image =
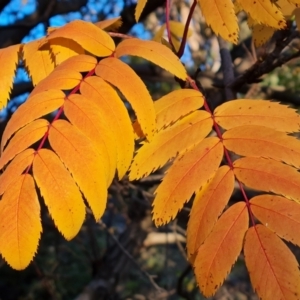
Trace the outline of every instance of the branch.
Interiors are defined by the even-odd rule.
[[[218,41],[220,50],[221,62],[221,66],[223,74],[223,80],[225,88],[224,87],[226,101],[234,99],[236,99],[236,96],[232,89],[229,85],[234,79],[234,73],[232,60],[228,47],[228,43],[225,41],[220,37],[218,37]]]

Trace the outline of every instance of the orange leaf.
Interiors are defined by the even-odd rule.
[[[12,159],[19,153],[23,151],[33,144],[39,140],[44,136],[48,129],[49,124],[47,120],[43,119],[38,119],[27,125],[18,131],[13,137],[3,152],[0,159],[0,170]]]
[[[147,2],[147,0],[138,0],[137,3],[135,13],[135,18],[136,22],[138,22],[142,13],[143,10]]]
[[[156,196],[153,203],[153,220],[157,226],[165,224],[175,217],[177,213],[191,197],[193,193],[198,191],[206,185],[208,180],[214,176],[219,166],[223,156],[223,146],[219,139],[215,137],[207,138],[190,150],[176,159],[156,191]]]
[[[23,45],[23,57],[25,61],[25,65],[34,85],[37,85],[40,81],[48,76],[52,72],[54,68],[54,64],[50,56],[49,45],[45,44],[42,49],[39,49],[44,41],[44,38],[39,40],[33,41]]]
[[[261,23],[275,28],[282,29],[286,26],[286,23],[282,14],[278,7],[273,4],[270,0],[257,0],[253,1],[245,0],[237,0],[238,4],[255,20],[259,23]]]
[[[155,130],[155,112],[152,99],[144,83],[130,67],[126,64],[120,60],[115,58],[108,58],[101,60],[96,69],[96,74],[113,85],[117,87],[130,103],[135,111],[138,120],[144,133],[149,140],[153,137]]]
[[[13,84],[14,78],[15,73],[18,62],[18,54],[20,50],[20,44],[16,45],[15,45],[2,49],[0,49],[0,59],[1,63],[0,76],[1,79],[0,84],[0,109],[1,109],[6,106]]]
[[[80,54],[84,54],[85,52],[81,45],[74,41],[70,39],[62,38],[57,38],[49,40],[51,51],[55,59],[55,64],[58,65],[69,58],[72,57],[76,56]]]
[[[187,76],[186,70],[183,65],[180,61],[178,57],[167,47],[157,42],[153,41],[142,40],[134,38],[123,40],[117,47],[115,52],[115,56],[119,58],[126,55],[129,55],[141,57],[154,63],[163,68],[182,80],[186,80]]]
[[[289,136],[284,133],[265,127],[253,125],[245,125],[243,126],[236,127],[229,130],[223,134],[223,142],[225,147],[229,150],[243,156],[268,157],[279,161],[283,161],[286,163],[300,168],[300,141],[294,137]]]
[[[77,55],[69,58],[63,62],[57,67],[56,67],[55,71],[59,71],[63,70],[67,72],[70,70],[78,72],[88,72],[94,69],[98,63],[96,58],[90,55],[86,55],[82,54],[81,55]]]
[[[10,119],[6,127],[2,136],[1,147],[2,152],[7,142],[12,135],[21,128],[28,124],[36,119],[46,115],[54,111],[63,105],[64,101],[65,95],[62,91],[58,90],[50,90],[52,89],[46,91],[30,97],[17,109]]]
[[[107,195],[107,186],[108,182],[107,177],[103,169],[103,164],[102,159],[99,155],[92,141],[88,138],[75,127],[65,120],[56,120],[51,126],[49,133],[49,141],[51,146],[68,169],[86,198],[97,221],[101,217],[106,207]]]
[[[249,218],[245,202],[239,202],[230,207],[220,218],[217,222],[211,233],[206,240],[200,247],[194,262],[194,271],[199,286],[205,297],[212,296],[221,285],[231,269],[242,249],[244,236],[248,228]]]
[[[205,111],[195,111],[172,126],[165,129],[156,134],[150,143],[145,142],[142,147],[138,150],[130,169],[130,178],[131,180],[143,177],[154,171],[162,166],[169,160],[184,152],[189,148],[200,142],[208,135],[212,128],[213,122],[210,114]]]
[[[105,119],[102,118],[102,115],[97,106],[93,101],[89,100],[82,95],[74,94],[69,96],[65,102],[64,108],[64,112],[66,116],[72,124],[76,127],[88,138],[94,143],[99,153],[103,158],[102,160],[104,169],[108,172],[108,183],[111,183],[115,174],[117,158],[115,138]]]
[[[7,166],[2,174],[1,173],[0,180],[0,195],[1,195],[15,182],[28,166],[32,164],[34,157],[35,150],[30,148],[25,150],[16,156],[12,162]]]
[[[47,40],[50,41],[56,38],[65,38],[70,39],[76,42],[86,50],[95,55],[101,57],[108,56],[112,54],[115,49],[115,44],[111,37],[104,31],[92,23],[80,20],[75,20],[53,31],[48,35]]]
[[[216,108],[214,113],[216,122],[225,129],[229,129],[244,125],[258,125],[268,127],[279,131],[288,132],[295,132],[300,130],[300,117],[297,113],[296,110],[284,105],[274,102],[263,100],[247,100],[243,99],[241,100],[234,100],[225,103]]]
[[[282,197],[273,195],[260,195],[251,199],[250,203],[251,205],[251,209],[256,218],[258,218],[262,224],[278,234],[281,237],[288,241],[300,246],[300,238],[299,234],[300,230],[300,204]]]
[[[79,72],[71,70],[65,69],[67,70],[60,70],[59,67],[55,70],[46,78],[39,82],[39,83],[34,89],[31,93],[30,96],[32,96],[44,91],[51,89],[70,90],[79,85],[82,79],[82,75]]]
[[[58,157],[51,150],[45,149],[40,149],[36,155],[33,164],[33,175],[42,195],[56,226],[66,239],[70,240],[78,233],[85,217],[85,206],[80,192],[74,180]]]
[[[211,1],[203,0],[198,0],[199,5],[208,25],[212,27],[213,31],[218,35],[219,35],[226,40],[236,44],[238,40],[238,30],[239,30],[233,4],[231,0],[209,0]]]
[[[28,174],[19,176],[12,186],[11,184],[4,194],[0,202],[0,252],[9,265],[15,269],[20,270],[26,268],[36,253],[40,236],[42,229],[40,218],[40,207],[34,184],[34,181],[31,175]]]
[[[115,139],[117,155],[117,163],[118,175],[120,179],[125,175],[130,165],[134,150],[134,137],[130,119],[127,111],[122,101],[112,86],[99,77],[93,76],[84,79],[80,86],[80,90],[81,94],[94,103],[97,107],[98,112],[101,114],[101,118],[108,123],[113,134],[112,135]]]
[[[295,300],[299,299],[300,291],[300,284],[299,286],[300,276],[297,260],[280,238],[277,237],[272,231],[261,225],[256,225],[248,230],[246,234],[244,248],[245,262],[250,275],[251,282],[261,300],[276,299],[284,299]]]
[[[233,192],[234,186],[234,175],[228,166],[221,166],[218,170],[211,182],[207,187],[196,194],[190,216],[187,231],[187,248],[188,256],[194,255],[203,242],[204,242],[211,232],[219,216],[223,211]]]
[[[276,161],[259,158],[247,157],[236,160],[233,165],[234,167],[234,172],[237,178],[248,187],[259,190],[276,193],[300,202],[300,175],[298,171],[292,167]]]
[[[260,24],[257,24],[253,26],[252,31],[253,31],[252,38],[256,47],[259,47],[265,44],[273,35],[275,31],[275,29],[271,27]]]
[[[202,107],[204,102],[204,98],[202,94],[195,90],[191,89],[182,89],[173,91],[162,97],[154,102],[154,107],[156,112],[157,126],[157,130],[167,126],[173,123],[182,117]]]
[[[117,18],[113,18],[104,20],[94,23],[96,26],[106,31],[117,31],[122,24],[122,18],[120,17],[115,17]]]

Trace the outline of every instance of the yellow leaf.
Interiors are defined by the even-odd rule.
[[[275,29],[271,27],[260,24],[256,24],[252,29],[253,30],[253,34],[252,36],[254,43],[256,47],[259,47],[265,44],[273,35],[275,31]]]
[[[35,150],[30,148],[25,150],[16,156],[13,161],[9,164],[0,177],[0,195],[2,195],[19,177],[25,170],[26,168],[32,164],[34,157]]]
[[[30,96],[32,96],[44,91],[51,89],[70,90],[79,85],[82,79],[82,75],[78,72],[73,70],[68,70],[70,69],[63,70],[59,69],[60,66],[55,70],[46,78],[39,82],[39,83],[34,89],[31,93]]]
[[[67,72],[70,70],[78,72],[88,72],[92,70],[96,67],[97,63],[97,59],[94,56],[81,54],[69,58],[63,62],[57,67],[56,67],[55,71],[60,71],[62,70]]]
[[[250,203],[251,205],[251,210],[257,219],[264,225],[268,228],[276,233],[282,238],[299,246],[300,246],[300,207],[299,203],[292,201],[280,196],[270,195],[260,195],[251,199]]]
[[[70,39],[78,43],[82,47],[89,52],[97,56],[102,57],[111,55],[115,49],[115,44],[111,37],[104,31],[92,23],[80,20],[75,20],[53,31],[48,35],[47,40],[50,41],[56,38],[65,38]]]
[[[96,26],[106,31],[117,31],[122,24],[122,20],[121,17],[115,17],[117,18],[113,18],[105,20],[104,20],[94,23]]]
[[[205,139],[183,155],[178,157],[170,168],[156,191],[156,196],[153,203],[153,220],[157,226],[165,224],[175,217],[177,213],[190,198],[193,194],[193,193],[198,191],[206,185],[208,180],[214,176],[219,166],[223,156],[223,146],[219,139],[215,137],[211,137]]]
[[[45,149],[40,149],[36,154],[33,163],[33,175],[42,195],[56,226],[66,239],[70,240],[77,234],[80,229],[85,217],[85,206],[80,192],[74,180],[61,161],[51,150]]]
[[[81,94],[98,106],[97,109],[102,119],[106,121],[113,133],[112,135],[115,139],[117,155],[117,161],[118,177],[121,179],[125,174],[130,166],[134,150],[134,136],[129,115],[122,101],[113,87],[99,77],[93,76],[84,79],[80,86],[80,90]]]
[[[80,54],[84,54],[85,52],[83,48],[76,42],[70,39],[65,38],[61,38],[57,37],[59,38],[51,39],[49,42],[51,50],[52,53],[55,59],[55,64],[58,65],[69,58]]]
[[[300,3],[300,1],[299,0],[291,1],[293,0],[279,0],[275,3],[280,7],[282,13],[285,17],[290,18],[293,14],[294,11],[296,7],[297,6],[293,3]]]
[[[93,143],[82,133],[74,126],[64,120],[58,120],[53,122],[49,131],[49,141],[52,148],[71,173],[75,181],[86,198],[91,208],[95,218],[97,220],[101,217],[105,210],[107,198],[107,186],[108,180],[104,170],[102,159],[99,155]]]
[[[216,291],[224,281],[231,269],[242,249],[244,236],[248,228],[249,220],[246,204],[242,202],[239,202],[230,207],[218,220],[211,233],[206,240],[200,247],[197,253],[194,264],[194,270],[198,285],[204,296],[208,297],[214,295]]]
[[[225,129],[229,129],[235,127],[243,125],[258,125],[272,128],[279,131],[288,132],[294,132],[299,131],[300,125],[300,117],[297,113],[296,110],[284,105],[278,103],[265,100],[253,100],[241,99],[227,102],[216,108],[214,112],[216,122]]]
[[[265,25],[279,29],[283,29],[286,25],[286,23],[282,14],[278,7],[273,4],[270,0],[257,0],[253,1],[245,0],[237,0],[237,1],[242,8],[255,20],[259,23],[265,24]]]
[[[118,45],[115,52],[115,56],[119,58],[126,55],[129,55],[141,57],[154,63],[163,68],[182,80],[186,80],[187,76],[186,70],[183,65],[178,58],[170,49],[163,45],[154,41],[149,41],[133,38],[124,40]]]
[[[101,60],[96,69],[96,74],[113,85],[117,87],[130,103],[132,106],[135,112],[142,129],[146,136],[150,141],[153,136],[156,128],[155,116],[155,112],[153,102],[151,97],[144,83],[130,67],[126,64],[120,60],[115,58],[107,58],[102,60]]]
[[[203,0],[198,0],[199,5],[208,25],[212,27],[213,31],[218,35],[219,35],[226,40],[236,44],[238,41],[238,32],[239,30],[232,0],[209,0],[211,1]]]
[[[15,269],[21,270],[26,268],[36,253],[40,236],[42,229],[40,218],[40,207],[34,184],[34,181],[31,175],[27,174],[19,176],[17,180],[5,192],[0,202],[0,252],[9,265]]]
[[[18,54],[20,50],[20,44],[12,46],[2,49],[0,49],[0,59],[1,63],[0,76],[1,79],[0,84],[0,109],[1,109],[7,105],[7,101],[9,98],[10,93],[13,85],[14,77],[16,69],[18,62]]]
[[[135,18],[136,22],[138,22],[142,13],[143,10],[147,2],[147,0],[138,0],[137,3],[137,4],[135,12]]]
[[[193,256],[209,235],[211,232],[219,216],[223,211],[233,192],[234,186],[234,175],[228,166],[221,166],[207,187],[196,194],[189,219],[187,231],[187,253],[189,257]]]
[[[154,102],[154,106],[156,113],[157,126],[157,130],[167,126],[173,123],[182,117],[202,107],[204,102],[204,98],[202,94],[195,90],[191,89],[182,89],[176,90],[171,92],[164,96]]]
[[[49,45],[44,43],[42,50],[40,47],[44,41],[44,38],[39,40],[33,41],[23,45],[23,58],[25,62],[26,69],[32,80],[34,86],[38,84],[41,80],[45,78],[52,72],[54,68],[54,64],[50,56]]]
[[[65,95],[62,91],[58,90],[50,90],[52,89],[46,91],[30,97],[16,110],[10,119],[6,127],[2,136],[1,147],[2,152],[7,142],[12,135],[21,128],[33,121],[54,111],[63,105],[64,101]]]
[[[49,122],[44,119],[39,119],[32,122],[21,129],[15,134],[1,155],[0,160],[0,170],[12,159],[18,154],[26,149],[33,144],[39,140],[44,136],[48,129]]]
[[[187,150],[203,140],[208,135],[212,128],[213,122],[210,114],[205,111],[195,111],[172,126],[156,134],[149,144],[147,141],[143,145],[138,151],[130,168],[130,180],[137,179],[145,176],[159,168],[172,158],[176,157],[179,154],[183,153]]]
[[[254,189],[263,191],[276,193],[292,199],[300,203],[300,173],[294,168],[279,162],[268,159],[257,158],[251,157],[247,157],[236,160],[233,165],[235,174],[238,179],[247,186]]]
[[[261,225],[256,225],[248,230],[245,237],[244,252],[246,265],[250,275],[251,282],[260,299],[264,300],[273,299],[284,299],[295,300],[299,299],[300,291],[300,284],[299,286],[300,276],[297,260],[286,245],[273,232]]]
[[[99,155],[103,156],[103,165],[108,175],[108,184],[110,184],[115,174],[117,158],[115,138],[105,119],[102,118],[102,113],[98,110],[98,106],[92,101],[79,94],[73,94],[66,98],[64,109],[64,113],[71,123],[96,145]]]
[[[284,133],[265,127],[253,125],[244,125],[242,126],[236,127],[229,130],[223,134],[223,142],[225,147],[229,150],[243,156],[266,157],[279,161],[283,161],[300,169],[300,141],[294,137],[289,136]]]

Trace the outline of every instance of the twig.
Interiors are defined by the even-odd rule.
[[[103,223],[100,219],[99,224],[103,230],[105,230],[107,233],[112,239],[116,244],[125,256],[129,259],[131,263],[133,263],[142,275],[148,279],[148,280],[155,289],[160,292],[165,290],[158,285],[156,283],[153,279],[151,275],[150,275],[145,271],[141,269],[139,265],[136,261],[131,255],[123,246],[118,240],[108,229],[104,223]]]

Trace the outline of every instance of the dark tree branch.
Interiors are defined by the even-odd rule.
[[[236,99],[236,96],[232,89],[229,85],[234,79],[234,73],[232,60],[229,49],[228,48],[228,43],[225,41],[220,37],[218,37],[219,49],[220,47],[221,64],[223,76],[223,80],[225,88],[224,87],[226,101],[233,100],[231,99]]]

